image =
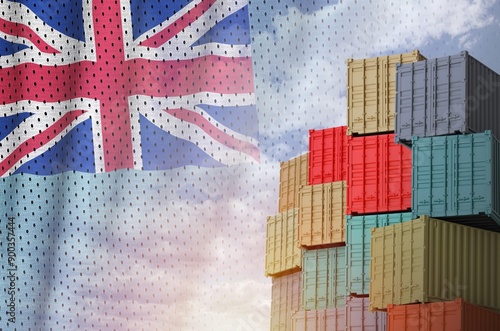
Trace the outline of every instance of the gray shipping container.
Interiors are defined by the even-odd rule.
[[[495,136],[500,136],[500,76],[464,51],[459,54],[422,61],[396,65],[396,105],[395,142],[411,146],[413,136],[420,137],[427,137],[461,133],[473,133],[491,130]]]

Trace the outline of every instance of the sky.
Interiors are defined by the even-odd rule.
[[[428,58],[450,55],[465,50],[495,71],[500,72],[500,2],[487,0],[423,1],[388,2],[384,1],[315,1],[251,0],[249,6],[255,91],[259,122],[261,162],[223,168],[184,167],[170,171],[144,172],[120,170],[101,177],[90,174],[70,173],[45,177],[19,175],[3,179],[4,196],[2,218],[13,214],[18,221],[19,247],[30,247],[18,253],[26,269],[19,273],[22,290],[18,295],[30,304],[19,308],[19,316],[26,318],[21,329],[44,330],[71,330],[77,325],[98,330],[270,330],[271,279],[264,277],[266,217],[278,213],[279,162],[288,160],[307,151],[308,130],[346,125],[346,60],[419,50]]]

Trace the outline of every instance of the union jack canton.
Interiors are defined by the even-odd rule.
[[[162,170],[191,165],[211,167],[259,161],[258,126],[254,96],[247,1],[196,0],[192,1],[123,0],[111,1],[92,0],[56,1],[17,0],[13,1],[0,0],[0,76],[1,80],[0,109],[0,177],[21,173],[48,175],[69,171],[97,173],[123,169]]]

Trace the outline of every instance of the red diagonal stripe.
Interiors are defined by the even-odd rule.
[[[6,20],[0,17],[0,31],[12,36],[21,37],[27,39],[33,43],[37,48],[39,50],[44,53],[54,54],[55,53],[60,53],[59,51],[52,47],[48,44],[34,32],[31,28],[26,25],[18,23],[14,23]]]
[[[31,152],[35,151],[53,139],[69,126],[72,122],[86,112],[83,110],[75,110],[67,113],[44,131],[30,138],[21,145],[16,148],[13,152],[0,162],[0,176],[4,175],[16,162]]]
[[[154,48],[158,48],[172,38],[181,31],[192,23],[214,4],[217,0],[202,0],[199,4],[195,5],[195,7],[179,18],[163,30],[152,36],[140,43],[140,45],[147,47]]]
[[[164,111],[173,116],[184,121],[191,123],[202,129],[206,133],[215,140],[235,150],[242,152],[251,156],[259,163],[260,153],[258,148],[253,144],[240,140],[229,135],[215,126],[205,118],[198,113],[185,109],[165,109]]]

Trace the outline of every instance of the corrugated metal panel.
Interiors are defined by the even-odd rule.
[[[304,311],[300,311],[294,314],[292,318],[292,331],[327,331],[331,330],[344,331],[346,323],[345,316],[345,309],[340,309],[333,308],[329,309],[325,309]]]
[[[362,330],[379,331],[385,331],[387,323],[387,314],[384,312],[369,312],[369,299],[367,298],[346,297],[346,327],[346,331]],[[332,327],[330,330],[335,330]]]
[[[308,181],[308,153],[302,155],[285,162],[280,162],[280,178],[279,193],[278,212],[283,212],[291,209],[298,208],[298,191],[301,186],[307,185]]]
[[[345,246],[324,249],[306,250],[303,251],[302,286],[303,291],[302,302],[302,310],[310,310],[343,307],[345,303]]]
[[[272,284],[271,319],[271,331],[287,331],[291,329],[292,314],[301,309],[301,296],[302,272],[297,272],[292,274],[272,279]]]
[[[388,331],[441,331],[458,330],[462,331],[495,330],[500,330],[500,314],[494,311],[475,305],[466,302],[459,298],[451,301],[421,304],[403,305],[402,306],[388,305]]]
[[[303,247],[309,247],[340,244],[345,243],[345,193],[346,187],[344,181],[307,186],[300,187],[299,193],[299,244]]]
[[[416,50],[409,53],[384,56],[372,58],[355,60],[351,59],[347,59],[347,87],[348,127],[347,134],[349,135],[391,132],[395,131],[395,103],[396,81],[396,70],[395,65],[398,63],[405,63],[418,61],[426,59]]]
[[[371,256],[370,310],[384,310],[389,303],[398,305],[452,300],[459,297],[474,304],[500,310],[500,288],[497,277],[500,272],[500,234],[423,216],[421,218],[385,227],[372,229]]]
[[[346,170],[347,166],[347,148],[346,125],[339,127],[331,128],[320,130],[309,130],[309,178],[308,183],[311,185],[347,180]]]
[[[347,192],[347,215],[406,211],[411,209],[411,170],[412,166],[411,159],[412,155],[410,150],[394,142],[394,133],[360,137],[348,137],[348,169]]]
[[[439,218],[445,217],[455,222],[459,222],[468,225],[496,231],[500,231],[500,177],[499,172],[500,164],[500,142],[491,134],[491,130],[483,133],[421,138],[414,138],[412,151],[413,155],[413,195],[412,202],[413,216],[426,215]]]
[[[370,274],[370,250],[371,228],[376,228],[408,221],[412,219],[412,213],[393,213],[389,214],[380,214],[360,216],[347,216],[346,223],[346,294],[369,294]]]
[[[266,245],[266,276],[276,276],[288,272],[294,272],[301,268],[302,258],[302,252],[297,243],[298,233],[298,209],[296,208],[267,218]]]
[[[500,135],[500,76],[465,52],[456,55],[443,57],[435,59],[412,63],[397,65],[396,120],[396,141],[409,145],[413,136],[423,137],[462,133],[482,132],[486,130],[492,130],[496,135]]]
[[[383,312],[369,312],[368,308],[369,302],[369,298],[356,298],[346,297],[346,306],[343,308],[335,308],[301,311],[295,313],[292,318],[292,331],[331,331],[329,330],[344,331],[367,330],[374,331],[385,331],[387,323],[387,314]]]

